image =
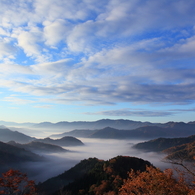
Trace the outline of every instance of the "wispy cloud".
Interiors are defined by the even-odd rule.
[[[9,96],[11,97],[6,97],[2,100],[5,101],[10,102],[14,104],[19,105],[32,103],[36,102],[32,100],[17,98],[19,97]]]
[[[143,110],[139,109],[141,110],[127,109],[120,109],[118,110],[114,110],[104,111],[92,113],[91,112],[85,113],[83,114],[90,115],[97,115],[110,116],[127,117],[131,116],[146,117],[158,117],[174,115],[175,114],[174,112],[164,111],[151,111]]]
[[[162,117],[167,116],[176,115],[180,113],[187,112],[195,112],[195,108],[189,109],[167,109],[166,111],[160,110],[154,110],[152,111],[144,109],[139,109],[123,108],[125,109],[112,110],[108,110],[96,112],[86,112],[82,114],[91,115],[95,115],[110,116],[127,117],[132,117],[130,116],[137,117]]]
[[[37,108],[41,108],[48,109],[54,107],[51,105],[37,105],[33,107]]]

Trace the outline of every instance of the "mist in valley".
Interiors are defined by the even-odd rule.
[[[139,142],[143,142],[143,140],[126,140],[104,139],[80,138],[79,139],[85,144],[84,146],[64,147],[64,148],[69,150],[69,152],[61,153],[54,153],[45,155],[44,153],[39,155],[43,155],[50,160],[46,162],[36,163],[38,162],[24,163],[22,169],[28,174],[31,179],[35,180],[36,183],[45,181],[50,178],[58,175],[69,169],[74,166],[82,160],[95,157],[104,160],[108,160],[119,155],[127,156],[131,156],[141,158],[150,161],[154,166],[158,167],[163,170],[166,168],[170,168],[171,165],[166,163],[162,162],[164,155],[152,152],[142,152],[132,148],[133,145]]]
[[[41,138],[50,137],[52,133],[53,134],[54,133],[54,129],[38,128],[27,127],[23,127],[17,126],[19,127],[8,127],[9,129],[13,131],[17,131],[24,134],[32,137],[36,137],[37,139]],[[55,132],[56,134],[65,132],[63,131],[59,131]]]

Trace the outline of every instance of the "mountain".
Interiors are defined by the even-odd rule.
[[[79,137],[86,137],[84,138],[91,137],[89,136],[96,132],[99,130],[91,130],[85,129],[87,130],[83,129],[76,130],[78,129],[67,132],[59,134],[53,134],[49,137],[55,137],[53,138],[58,137],[70,136]]]
[[[173,137],[177,136],[178,137],[189,136],[195,134],[195,121],[192,121],[188,123],[181,122],[177,122],[159,123],[142,122],[138,121],[126,120],[121,119],[115,120],[105,119],[101,119],[103,120],[94,121],[88,122],[90,121],[80,121],[70,122],[62,121],[57,123],[45,122],[36,124],[32,123],[23,123],[19,126],[24,125],[24,126],[28,125],[32,128],[42,129],[46,129],[49,131],[56,130],[57,128],[58,132],[65,131],[71,131],[73,132],[68,132],[68,134],[63,134],[63,136],[70,135],[68,136],[85,137],[94,137],[90,135],[97,132],[97,131],[105,128],[108,127],[119,130],[137,130],[137,132],[132,132],[126,135],[131,138],[140,137],[147,138],[152,139],[150,138],[165,137]],[[10,123],[6,122],[0,121],[0,124],[8,124]],[[125,137],[125,132],[121,136],[121,132],[119,133],[121,137]],[[52,137],[60,137],[57,135],[52,135]],[[94,132],[90,132],[89,130],[95,130]],[[15,126],[18,126],[17,122]],[[118,136],[118,132],[114,132],[117,133]]]
[[[188,143],[172,147],[169,148],[163,151],[163,152],[168,154],[165,158],[165,160],[170,160],[172,161],[179,160],[179,162],[184,161],[184,160],[187,161],[193,161],[194,163],[195,151],[195,141]]]
[[[146,170],[146,166],[152,165],[147,161],[134,157],[122,156],[118,156],[107,161],[96,159],[98,158],[91,158],[83,160],[72,168],[59,175],[48,180],[38,185],[38,189],[41,194],[66,194],[67,190],[69,192],[68,194],[72,195],[79,194],[79,192],[83,191],[83,194],[96,194],[94,188],[101,187],[102,183],[107,183],[107,188],[105,192],[113,191],[117,192],[117,191],[127,177],[129,172],[132,168],[135,171],[141,171],[141,172]],[[55,193],[53,192],[58,191]]]
[[[64,149],[61,147],[56,145],[45,143],[34,141],[31,142],[26,144],[20,144],[13,141],[9,141],[11,142],[8,142],[8,144],[21,148],[23,148],[30,151],[37,153],[37,152],[40,153],[53,153],[66,152],[69,150]]]
[[[118,129],[121,130],[131,130],[146,126],[156,126],[166,128],[176,128],[180,127],[188,129],[189,128],[194,128],[195,124],[195,120],[188,123],[178,122],[173,122],[173,121],[165,123],[157,123],[145,122],[128,120],[120,119],[116,120],[106,119],[101,119],[103,120],[91,121],[77,121],[71,122],[63,121],[56,123],[47,122],[37,123],[18,123],[10,122],[0,121],[0,125],[12,126],[19,127],[23,126],[24,127],[44,128],[51,129],[62,129],[66,131],[70,131],[76,129],[89,129],[91,130],[102,129],[108,126],[112,128]]]
[[[44,159],[38,155],[26,150],[22,148],[19,148],[3,142],[0,142],[0,154],[1,158],[0,159],[0,163],[18,162],[31,161],[39,161]]]
[[[3,142],[0,142],[0,172],[1,172],[9,168],[18,167],[19,164],[26,162],[38,162],[47,160],[45,158],[40,156],[36,154],[26,150],[22,148],[19,148]]]
[[[110,139],[123,138],[124,134],[128,133],[128,131],[120,130],[115,129],[110,127],[106,127],[102,129],[94,132],[94,133],[89,136],[91,138],[99,138]]]
[[[60,136],[67,136],[65,135],[78,137],[93,138],[114,139],[152,139],[162,137],[180,137],[189,136],[195,134],[195,125],[193,124],[183,125],[179,126],[178,124],[174,126],[169,124],[164,127],[154,126],[148,126],[140,127],[136,129],[132,130],[120,130],[110,127],[106,127],[102,129],[94,130],[75,130],[68,132],[63,133],[63,134],[53,135],[51,135],[56,137]]]
[[[186,123],[182,122],[169,122],[161,125],[161,127],[168,128],[170,128],[180,130],[186,129],[187,131],[192,130],[195,128],[195,121],[193,122]]]
[[[9,129],[3,126],[1,126],[0,129],[0,141],[4,142],[8,142],[13,140],[13,141],[21,143],[27,143],[31,141],[35,140],[35,138],[31,137],[17,131],[12,131]]]
[[[66,121],[55,123],[45,122],[33,125],[33,127],[38,128],[48,128],[53,129],[53,128],[57,129],[70,130],[68,131],[75,129],[92,129],[90,130],[101,129],[107,127],[107,126],[118,129],[127,129],[129,130],[144,126],[153,125],[155,124],[148,122],[133,121],[131,120],[125,120],[121,119],[117,120],[103,119],[101,120],[89,122],[85,121],[67,122]]]
[[[188,143],[193,142],[195,141],[195,135],[191,135],[193,136],[178,138],[160,138],[144,142],[140,143],[139,143],[133,146],[133,148],[142,150],[147,151],[152,151],[157,152],[165,150],[169,148],[177,146]]]
[[[114,128],[108,127],[102,128],[104,129],[94,130],[75,130],[61,134],[57,135],[51,135],[54,136],[59,136],[63,135],[64,136],[66,135],[78,137],[93,138],[112,139],[133,139],[138,138],[142,139],[155,137],[162,136],[168,136],[168,134],[166,133],[164,128],[153,126],[148,126],[144,127],[141,127],[137,129],[133,130],[119,130]]]
[[[58,129],[62,129],[66,131],[69,131],[77,129],[79,130],[81,129],[85,130],[88,129],[93,130],[102,129],[109,126],[109,127],[121,130],[133,130],[141,127],[150,126],[156,126],[164,128],[173,128],[177,129],[182,128],[182,129],[186,128],[188,130],[192,130],[195,126],[195,122],[184,123],[182,122],[171,122],[173,121],[166,123],[157,123],[145,122],[128,120],[120,119],[116,120],[106,119],[101,119],[103,120],[94,121],[88,122],[90,121],[80,121],[70,122],[64,121],[56,123],[46,122],[35,124],[31,126],[37,128]]]
[[[35,123],[18,123],[14,122],[0,121],[0,125],[10,126],[19,127],[27,127],[35,125]]]
[[[125,138],[132,139],[138,139],[136,138],[142,139],[146,139],[154,137],[164,136],[168,136],[168,133],[164,131],[164,129],[160,127],[154,126],[148,126],[144,127],[141,127],[134,130],[119,130],[108,127],[105,128],[97,131],[90,135],[91,138],[104,138],[109,139],[107,138],[118,139],[127,139]]]
[[[38,139],[35,141],[40,142],[56,145],[63,146],[80,146],[84,145],[80,140],[74,137],[68,136],[64,136],[66,137],[62,137],[61,139],[52,139],[50,138]]]

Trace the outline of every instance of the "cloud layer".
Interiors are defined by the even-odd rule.
[[[33,97],[39,98],[39,102],[56,103],[60,104],[81,103],[87,105],[114,105],[118,103],[154,104],[170,104],[185,105],[195,103],[195,70],[194,66],[195,58],[195,14],[194,10],[195,4],[194,0],[175,0],[171,1],[161,0],[157,1],[153,0],[145,1],[112,0],[108,1],[86,0],[56,0],[40,1],[36,0],[0,1],[1,12],[0,31],[0,87],[8,89],[14,93],[33,95],[29,102],[33,102]],[[22,96],[17,99],[6,96],[5,101],[18,101]],[[167,115],[166,111],[158,115]],[[154,113],[144,113],[148,116]],[[126,111],[126,115],[133,114]],[[135,115],[140,114],[136,111]]]

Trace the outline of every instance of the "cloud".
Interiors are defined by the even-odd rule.
[[[10,34],[4,29],[0,27],[0,35],[3,36],[9,36]]]
[[[6,57],[11,58],[9,59],[14,59],[14,57],[16,53],[17,50],[16,47],[15,47],[9,43],[5,42],[7,41],[1,40],[0,41],[0,59],[2,60]]]
[[[40,43],[43,42],[44,39],[43,38],[42,31],[37,27],[32,27],[28,30],[21,30],[19,29],[15,30],[13,35],[12,36],[16,38],[18,43],[17,45],[21,48],[22,48],[24,52],[25,52],[27,56],[35,58],[39,58],[36,56],[41,56],[41,54],[43,50],[43,48],[41,48]]]
[[[44,35],[46,40],[45,43],[47,45],[54,46],[60,42],[63,41],[65,44],[66,40],[67,36],[68,36],[72,29],[71,30],[72,26],[73,25],[66,21],[61,19],[58,19],[53,22],[45,21],[44,24]]]
[[[151,111],[143,110],[127,109],[121,109],[117,110],[113,110],[97,112],[93,113],[89,112],[83,114],[90,115],[96,115],[113,116],[121,116],[125,117],[130,116],[149,117],[158,117],[174,115],[175,113],[168,111]]]
[[[20,74],[20,76],[28,74],[31,75],[33,75],[33,73],[31,69],[27,66],[24,66],[16,64],[10,64],[2,63],[1,65],[0,63],[1,68],[0,70],[0,74],[2,74],[5,78],[6,74],[8,77],[15,74],[15,75],[19,76]]]
[[[43,76],[43,75],[47,75],[49,74],[54,75],[59,74],[64,76],[64,74],[65,74],[72,69],[74,68],[70,66],[72,65],[72,59],[65,59],[63,60],[56,61],[54,62],[44,63],[33,65],[30,66],[33,71],[37,74],[39,74]]]
[[[74,102],[84,102],[91,105],[108,104],[114,104],[120,102],[149,103],[158,103],[187,104],[191,103],[195,98],[193,80],[195,72],[194,69],[158,69],[158,66],[155,69],[151,59],[144,58],[139,60],[139,54],[130,65],[128,62],[128,56],[131,56],[132,50],[123,48],[115,51],[113,50],[105,52],[105,54],[92,56],[89,59],[77,64],[72,59],[61,60],[56,62],[44,63],[25,67],[17,65],[9,65],[6,69],[6,65],[3,65],[2,73],[5,75],[5,70],[10,73],[18,72],[21,76],[5,80],[1,79],[1,86],[8,87],[14,91],[33,94],[34,95],[55,96],[51,99],[61,103]],[[25,78],[27,73],[33,75],[32,79]],[[114,61],[112,61],[112,53],[119,51],[118,55],[114,55]]]
[[[76,0],[68,1],[61,0],[35,1],[26,1],[20,0],[16,2],[9,0],[0,3],[1,8],[0,15],[2,19],[0,26],[1,37],[0,42],[0,57],[3,61],[0,71],[0,86],[5,87],[13,91],[43,97],[47,102],[68,103],[78,102],[87,105],[113,105],[120,102],[145,103],[189,104],[195,102],[194,81],[195,76],[194,61],[194,24],[195,14],[193,9],[195,2],[191,0],[187,3],[183,0],[175,1],[162,0],[158,1],[152,0],[144,2],[140,1],[115,0],[107,1],[80,1]],[[21,61],[28,61],[26,66],[21,65]]]
[[[74,20],[82,20],[86,18],[88,13],[88,7],[86,3],[84,2],[76,0],[71,1],[71,2],[67,0],[57,0],[59,1],[52,0],[41,2],[38,0],[34,1],[35,13],[36,14],[44,19],[47,18],[47,20],[53,21],[57,18],[64,18]]]
[[[129,117],[135,117],[133,116],[144,117],[161,117],[174,115],[185,112],[194,112],[195,110],[195,108],[189,109],[169,109],[165,111],[159,110],[154,111],[150,111],[143,109],[139,109],[123,108],[125,109],[112,110],[108,110],[96,112],[86,112],[82,114],[89,115],[95,115],[112,116]]]
[[[35,101],[27,99],[22,99],[17,97],[11,96],[9,97],[5,97],[3,100],[3,101],[10,102],[17,105],[21,105],[34,103]]]
[[[195,108],[190,108],[192,109],[171,109],[170,111],[183,112],[194,112],[195,110]]]
[[[48,109],[52,108],[52,105],[36,105],[38,106],[34,106],[34,108],[41,108]]]
[[[181,39],[181,40],[177,42],[173,45],[169,47],[164,48],[160,50],[159,51],[160,54],[164,56],[165,56],[165,58],[173,60],[174,59],[186,60],[190,60],[194,59],[195,56],[193,51],[195,46],[195,36],[192,36],[185,39]],[[189,66],[189,64],[185,64],[188,66]]]

